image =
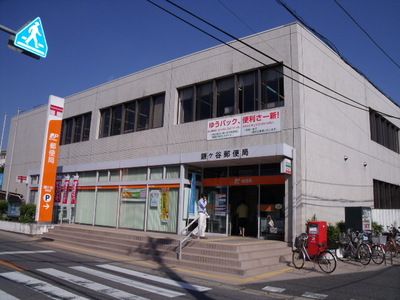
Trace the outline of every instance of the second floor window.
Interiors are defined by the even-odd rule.
[[[62,132],[61,145],[63,145],[80,142],[89,140],[90,132],[91,117],[91,113],[88,113],[70,118],[64,119],[62,126]]]
[[[163,125],[165,94],[160,94],[162,95],[151,96],[121,104],[103,109],[100,112],[101,117],[100,126],[100,131],[99,136],[100,138],[149,129],[162,127]]]
[[[251,71],[246,73],[238,74],[229,77],[217,79],[183,88],[178,90],[180,103],[179,118],[179,123],[186,123],[201,120],[214,118],[283,106],[284,104],[284,84],[283,67],[279,65],[273,67]]]

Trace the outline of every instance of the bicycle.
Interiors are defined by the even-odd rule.
[[[393,226],[388,227],[388,232],[386,233],[387,239],[387,241],[384,247],[386,251],[390,256],[391,257],[396,257],[400,252],[400,242],[396,240],[396,235],[398,234],[398,230],[392,225]]]
[[[370,248],[366,243],[362,241],[362,232],[361,235],[357,232],[353,232],[352,229],[348,229],[346,233],[342,233],[339,237],[339,241],[340,245],[339,248],[339,252],[342,254],[341,257],[337,257],[342,261],[347,261],[351,259],[359,262],[364,265],[368,265],[372,258],[372,252]],[[361,241],[359,240],[361,236]],[[356,243],[357,247],[354,245]]]
[[[292,263],[295,268],[299,269],[303,268],[306,259],[313,262],[314,264],[317,263],[322,271],[326,273],[332,273],[336,269],[337,261],[335,256],[329,251],[325,249],[323,244],[317,244],[318,248],[318,254],[310,256],[307,250],[306,245],[308,238],[307,234],[303,233],[298,236],[296,245],[297,249],[294,249],[292,255]]]
[[[383,245],[380,237],[372,237],[370,233],[369,235],[364,235],[364,242],[365,240],[369,241],[367,243],[370,248],[371,252],[371,257],[372,261],[376,264],[381,264],[385,261],[386,257],[386,253],[384,245]]]

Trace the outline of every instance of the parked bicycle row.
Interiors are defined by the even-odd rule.
[[[387,232],[381,236],[372,236],[370,231],[361,232],[349,229],[345,232],[340,234],[337,243],[337,249],[328,249],[326,239],[321,239],[319,233],[323,231],[324,222],[318,222],[323,224],[317,231],[312,225],[308,227],[308,233],[302,233],[296,238],[295,245],[292,256],[292,263],[295,268],[299,269],[303,267],[306,261],[310,261],[318,265],[323,272],[328,273],[333,273],[337,265],[337,260],[344,261],[352,260],[360,263],[367,266],[372,260],[375,264],[381,264],[386,260],[392,261],[393,257],[399,256],[400,250],[400,238],[398,229],[393,226],[389,227]],[[319,226],[322,224],[316,224]]]

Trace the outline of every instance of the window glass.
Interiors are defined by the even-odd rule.
[[[79,142],[81,141],[82,135],[83,119],[83,115],[75,118],[74,135],[73,141],[74,143]]]
[[[260,176],[277,175],[281,174],[280,171],[280,164],[278,163],[274,163],[276,164],[261,164],[260,167]]]
[[[217,117],[228,115],[231,115],[235,113],[235,104],[234,81],[234,77],[230,77],[232,78],[223,79],[218,81],[217,84]]]
[[[125,112],[124,129],[124,133],[133,132],[135,127],[136,111],[136,101],[135,101],[125,104]]]
[[[96,182],[96,171],[88,171],[86,172],[80,172],[78,173],[79,177],[79,181],[83,183],[86,182]]]
[[[150,179],[162,179],[163,177],[163,167],[152,167],[154,168],[150,168]]]
[[[124,169],[123,171],[122,180],[125,181],[142,181],[147,179],[147,168],[143,167],[144,168],[134,168]]]
[[[239,113],[243,113],[248,112],[259,110],[259,104],[257,100],[258,99],[257,94],[257,76],[258,78],[257,72],[253,72],[245,74],[238,76],[238,83],[239,105]]]
[[[205,84],[199,85],[197,88],[197,105],[196,120],[201,120],[205,119],[212,118],[213,114],[212,115],[213,107],[213,93],[212,89],[213,85],[212,83],[207,83]]]
[[[141,201],[141,200],[130,201],[126,199],[122,198],[121,202],[120,215],[120,222],[119,226],[125,228],[130,228],[140,230],[144,230],[144,221],[146,202],[145,200]]]
[[[152,128],[158,128],[163,126],[164,106],[165,99],[165,95],[163,94],[164,95],[160,95],[153,98],[153,121]]]
[[[220,178],[227,177],[228,171],[227,167],[217,167],[213,168],[205,168],[203,177],[206,178]]]
[[[153,231],[167,232],[176,233],[177,229],[178,213],[178,204],[179,188],[149,188],[148,203],[148,210],[147,229]]]
[[[109,170],[110,181],[115,182],[120,180],[120,170]]]
[[[97,193],[96,210],[95,221],[95,225],[116,227],[118,200],[118,189],[100,189]]]
[[[180,115],[180,123],[183,123],[190,122],[194,121],[194,98],[193,87],[188,87],[190,88],[181,89],[179,92],[179,96],[181,108]]]
[[[283,106],[284,100],[283,77],[283,72],[282,67],[277,67],[273,68],[262,70],[262,105],[261,109]]]
[[[100,137],[106,137],[110,135],[110,131],[109,133],[110,128],[111,112],[111,108],[108,108],[101,111],[101,124],[100,133]]]
[[[254,176],[258,176],[259,174],[259,170],[258,165],[247,165],[245,166],[240,166],[230,167],[229,170],[229,177],[237,177]]]
[[[137,131],[139,131],[149,129],[149,125],[150,107],[150,98],[146,98],[138,101],[138,114]]]
[[[106,170],[101,170],[103,171],[99,171],[98,174],[98,181],[101,182],[107,182],[109,179],[109,172]]]
[[[72,143],[73,122],[73,121],[72,117],[71,119],[64,120],[63,125],[63,132],[64,130],[63,139],[63,144],[68,144]]]
[[[75,212],[75,221],[76,223],[93,225],[95,194],[95,190],[93,189],[79,189],[77,195],[76,207]]]
[[[82,141],[86,141],[89,140],[90,133],[91,117],[91,113],[89,113],[85,115],[84,116],[83,132]]]
[[[175,178],[179,178],[180,174],[180,167],[178,166],[169,166],[167,167],[166,168],[166,178],[168,179]]]
[[[117,135],[121,134],[122,119],[122,115],[123,107],[122,105],[118,105],[120,106],[113,107],[112,111],[111,130],[111,135]]]

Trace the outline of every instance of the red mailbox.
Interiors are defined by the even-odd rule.
[[[327,248],[328,240],[327,221],[309,221],[307,230],[308,232],[308,253],[311,255],[315,255],[317,254],[319,250],[319,246],[316,244],[322,244],[326,246],[321,249],[322,250]]]

